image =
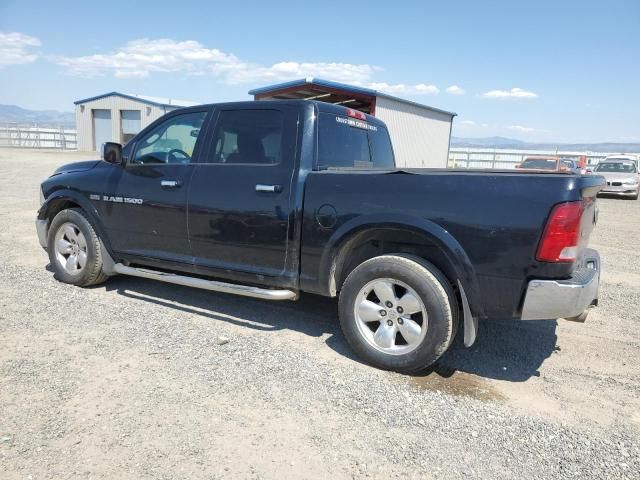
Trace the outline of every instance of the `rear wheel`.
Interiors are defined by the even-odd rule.
[[[589,311],[587,310],[584,311],[578,315],[573,317],[569,317],[565,318],[565,320],[574,322],[583,323],[585,322],[588,316]]]
[[[446,351],[453,338],[458,312],[456,297],[448,281],[436,267],[420,258],[398,254],[381,256],[365,261],[350,273],[341,289],[339,303],[340,321],[345,336],[355,352],[367,362],[380,368],[406,373],[414,373],[431,365]]]
[[[109,277],[102,272],[102,260],[99,239],[92,225],[80,209],[65,209],[58,213],[51,222],[48,237],[48,251],[51,265],[57,279],[63,282],[84,287],[104,282]]]

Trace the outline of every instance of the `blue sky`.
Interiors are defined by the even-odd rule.
[[[640,0],[578,1],[396,1],[250,2],[239,0],[221,2],[182,0],[174,3],[113,0],[98,2],[56,0],[52,2],[0,0],[0,102],[35,109],[72,110],[74,100],[114,90],[124,92],[209,102],[248,99],[248,89],[285,80],[313,76],[378,88],[398,96],[459,113],[454,124],[454,135],[476,137],[498,135],[537,141],[640,141]]]

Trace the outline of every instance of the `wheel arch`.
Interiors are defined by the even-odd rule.
[[[37,219],[47,221],[47,233],[53,219],[60,211],[70,208],[78,208],[83,211],[94,228],[104,246],[111,256],[113,255],[108,238],[103,225],[95,208],[86,197],[75,191],[66,189],[62,189],[50,194],[38,211]]]
[[[450,233],[440,226],[426,219],[405,215],[374,214],[355,218],[341,226],[330,239],[323,253],[321,263],[320,282],[331,296],[337,295],[346,277],[356,266],[370,258],[384,254],[399,253],[414,255],[430,262],[443,272],[455,290],[463,288],[474,316],[480,317],[484,314],[479,292],[479,286],[473,265],[461,245]]]

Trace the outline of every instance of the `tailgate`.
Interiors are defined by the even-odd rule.
[[[605,177],[594,175],[579,176],[577,184],[584,202],[584,209],[581,221],[579,252],[578,258],[581,259],[588,245],[589,238],[593,229],[597,222],[598,213],[597,200],[597,194],[606,184]]]

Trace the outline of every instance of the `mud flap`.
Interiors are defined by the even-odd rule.
[[[465,347],[469,347],[473,345],[477,337],[478,323],[478,319],[472,315],[466,294],[459,280],[458,281],[458,287],[460,292],[463,310],[464,330],[464,343]]]

